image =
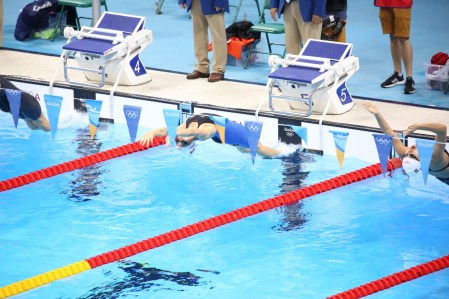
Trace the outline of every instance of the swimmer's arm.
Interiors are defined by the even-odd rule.
[[[405,132],[406,136],[412,133],[417,130],[422,130],[431,132],[435,134],[435,139],[436,143],[434,147],[433,156],[437,159],[444,157],[445,148],[446,146],[447,130],[447,126],[441,123],[417,123],[409,126]]]
[[[396,151],[400,156],[404,155],[407,150],[407,148],[402,142],[399,138],[397,134],[391,127],[378,109],[373,103],[368,102],[364,104],[364,106],[367,110],[373,114],[381,130],[382,130],[384,134],[391,135],[393,138],[392,142],[393,146]]]
[[[205,140],[210,138],[213,137],[217,130],[214,124],[202,124],[200,128],[193,126],[189,126],[187,129],[184,124],[184,126],[179,126],[176,133],[178,136],[189,137],[196,137],[200,140]]]
[[[160,137],[165,136],[169,133],[167,133],[167,128],[165,127],[159,127],[161,128],[157,128],[147,131],[139,140],[139,142],[144,146],[148,146],[153,142],[153,138],[156,137]]]
[[[436,134],[435,139],[435,141],[444,143],[446,142],[447,134],[447,126],[443,124],[439,123],[417,123],[409,126],[407,130],[405,131],[405,135],[409,135],[410,134],[417,130],[423,130],[431,132]]]

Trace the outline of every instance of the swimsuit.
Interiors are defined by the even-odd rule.
[[[440,172],[444,170],[449,167],[449,162],[446,166],[441,169],[437,170],[433,170],[429,168],[429,171],[436,173],[434,172]],[[439,180],[449,185],[449,178],[441,178],[435,177]],[[445,150],[446,155],[448,155],[449,157],[449,154],[447,150]]]
[[[31,95],[25,92],[22,92],[21,99],[19,114],[19,118],[23,119],[27,119],[36,120],[40,117],[42,112],[41,107],[38,101]],[[11,112],[9,102],[6,93],[5,89],[20,90],[16,86],[9,81],[1,77],[0,78],[0,109],[4,112]]]
[[[207,115],[203,114],[199,114],[197,115],[193,115],[186,120],[186,128],[188,128],[192,122],[197,122],[199,128],[201,125],[206,123],[215,125],[214,121],[208,116],[210,115],[215,116],[219,116],[217,115],[211,114]],[[218,131],[217,131],[213,137],[211,139],[216,142],[218,143],[222,143],[221,139],[220,139]]]
[[[239,123],[232,121],[226,119],[225,130],[225,143],[231,145],[235,146],[239,146],[249,148],[249,144],[248,143],[246,130],[245,126]],[[186,128],[193,122],[197,122],[199,128],[202,124],[209,123],[215,125],[214,121],[208,116],[217,116],[219,115],[207,114],[209,115],[201,114],[190,116],[192,117],[186,120]],[[223,143],[221,139],[217,130],[215,134],[211,139],[218,143]]]
[[[249,145],[245,126],[241,124],[234,121],[232,121],[226,120],[225,131],[225,143],[228,144],[235,146],[240,146],[245,148],[249,148]]]
[[[429,171],[436,172],[440,172],[444,170],[449,167],[449,162],[446,166],[441,169],[437,170],[433,170],[429,168]],[[448,154],[447,150],[445,150],[446,155],[448,155],[449,157],[449,152]]]

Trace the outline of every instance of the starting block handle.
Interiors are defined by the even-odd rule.
[[[111,41],[115,44],[117,44],[125,41],[122,31],[113,30],[109,29],[98,28],[82,26],[81,30],[79,31],[74,30],[72,27],[66,27],[64,31],[64,37],[70,39],[75,37],[79,39],[88,38]],[[103,35],[94,33],[91,31],[106,33],[113,34],[114,36]]]
[[[307,56],[287,54],[285,59],[277,57],[272,54],[269,58],[269,64],[271,67],[280,66],[284,67],[291,66],[297,66],[318,69],[322,72],[327,71],[333,69],[330,63],[330,59],[326,58]],[[323,62],[320,64],[309,62],[305,62],[295,61],[299,58],[304,59],[308,59],[316,61]]]

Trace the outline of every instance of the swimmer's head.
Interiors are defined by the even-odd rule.
[[[418,173],[421,169],[421,164],[419,158],[413,154],[406,154],[403,159],[402,161],[402,165],[404,172],[405,172],[409,175],[416,173]]]
[[[196,138],[194,137],[184,137],[176,136],[175,140],[177,147],[188,147],[192,142],[196,140]]]
[[[185,153],[189,153],[192,154],[195,150],[196,146],[195,142],[196,138],[194,137],[187,137],[189,138],[182,137],[178,137],[178,135],[175,139],[176,145],[178,149]]]

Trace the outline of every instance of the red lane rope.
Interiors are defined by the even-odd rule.
[[[155,137],[148,147],[144,147],[138,142],[131,143],[87,156],[39,170],[2,181],[0,181],[0,192],[6,191],[15,188],[40,180],[85,167],[108,160],[157,146],[165,144],[165,137]]]
[[[121,248],[102,254],[90,258],[86,260],[92,268],[120,260],[147,250],[162,246],[167,244],[238,220],[247,217],[281,206],[294,203],[311,196],[375,176],[382,173],[380,164],[378,163],[373,165],[351,172],[326,180],[322,182],[293,191],[244,207],[177,229],[168,232]],[[402,166],[402,162],[396,158],[389,160],[387,170],[391,171]]]
[[[327,299],[352,299],[361,298],[386,289],[418,278],[449,267],[449,255],[442,257],[405,270],[382,278],[360,286],[326,298]]]
[[[329,179],[319,183],[281,195],[253,204],[192,224],[162,234],[127,246],[98,255],[68,266],[64,267],[0,288],[0,298],[5,298],[49,283],[55,280],[79,273],[85,270],[92,269],[113,262],[135,255],[141,252],[165,245],[173,242],[238,220],[247,217],[281,206],[297,202],[305,198],[343,186],[375,176],[382,173],[380,164],[378,163],[373,165]],[[397,159],[388,160],[387,171],[391,171],[402,166],[401,160]],[[73,267],[77,271],[71,271]]]

